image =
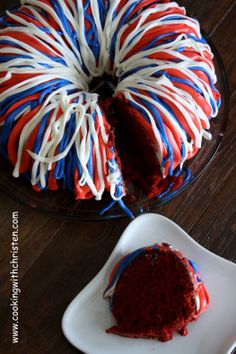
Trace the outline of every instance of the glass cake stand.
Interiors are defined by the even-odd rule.
[[[22,177],[15,179],[12,175],[13,168],[3,156],[0,156],[0,189],[10,197],[23,204],[34,209],[50,215],[61,217],[68,219],[90,221],[98,221],[116,219],[122,218],[127,216],[117,204],[105,214],[100,216],[100,211],[107,206],[111,199],[108,194],[104,197],[102,201],[89,200],[85,201],[75,201],[73,193],[62,190],[56,192],[50,191],[35,192],[27,181]],[[153,198],[149,199],[139,191],[135,191],[136,200],[132,201],[128,198],[124,198],[125,203],[135,216],[143,212],[149,211],[168,202],[183,192],[186,188],[190,188],[191,184],[206,170],[214,159],[220,147],[226,126],[229,106],[229,93],[226,74],[220,57],[213,43],[205,36],[212,49],[215,56],[215,63],[218,80],[217,86],[222,96],[222,104],[217,118],[211,120],[211,132],[213,136],[211,141],[204,141],[202,148],[195,157],[185,165],[191,172],[191,177],[177,189],[174,192],[170,191],[160,198]]]

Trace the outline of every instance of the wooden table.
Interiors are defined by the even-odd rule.
[[[4,194],[0,192],[0,234],[1,248],[0,255],[0,300],[1,309],[0,322],[0,353],[44,354],[48,353],[59,354],[64,353],[69,354],[78,353],[63,336],[61,329],[61,319],[64,311],[69,303],[80,290],[96,275],[107,259],[129,220],[98,223],[71,222],[46,216],[17,203]],[[220,53],[225,65],[229,80],[231,99],[231,105],[228,125],[220,152],[208,170],[186,191],[166,205],[157,209],[156,212],[165,215],[176,222],[201,244],[215,253],[232,261],[236,261],[236,116],[236,47],[235,34],[236,0],[185,0],[180,2],[187,7],[189,14],[199,19],[205,32],[209,35]],[[21,291],[19,308],[20,332],[19,344],[11,345],[11,318],[9,306],[10,287],[9,272],[11,224],[11,215],[14,210],[19,210],[20,230],[20,265],[19,274]],[[0,10],[15,3],[15,0],[1,0]]]

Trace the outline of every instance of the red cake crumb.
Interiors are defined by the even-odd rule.
[[[204,287],[204,295],[206,298],[202,299],[206,306],[200,310],[196,310],[195,290],[196,283],[189,270],[190,266],[187,259],[183,257],[181,253],[172,251],[168,245],[162,248],[156,249],[150,249],[139,255],[131,262],[133,263],[127,265],[117,281],[112,298],[112,312],[118,324],[107,330],[107,333],[112,333],[127,337],[138,338],[154,338],[164,342],[172,339],[174,331],[178,331],[182,335],[187,335],[187,324],[191,321],[196,320],[200,313],[206,309],[209,301],[208,295]],[[202,282],[200,286],[204,286]]]
[[[116,135],[116,145],[121,161],[124,161],[122,171],[127,182],[132,182],[139,186],[148,195],[162,178],[160,167],[160,163],[157,156],[156,143],[156,139],[150,126],[147,122],[145,122],[141,114],[125,102],[116,98],[112,103],[112,109],[114,113],[111,117]]]

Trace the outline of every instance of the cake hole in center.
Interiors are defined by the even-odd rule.
[[[99,96],[100,100],[104,101],[108,98],[111,98],[113,95],[114,94],[117,83],[116,80],[114,80],[112,76],[105,74],[101,77],[94,77],[89,85],[89,91],[92,93],[97,93]]]

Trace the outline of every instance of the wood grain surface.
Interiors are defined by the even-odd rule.
[[[79,352],[69,344],[62,334],[61,327],[61,318],[68,304],[77,294],[96,274],[106,261],[122,232],[128,224],[129,220],[96,223],[80,222],[69,222],[41,214],[16,202],[0,191],[0,353],[35,354],[71,354]],[[229,260],[236,262],[236,89],[236,43],[235,38],[236,0],[184,0],[179,3],[186,6],[188,13],[200,21],[203,29],[209,36],[218,50],[224,63],[229,80],[229,85],[231,100],[228,124],[220,151],[215,159],[206,172],[188,189],[169,203],[156,209],[155,212],[167,216],[177,223],[202,245],[217,254]],[[11,215],[14,210],[19,211],[20,229],[20,239],[19,243],[20,255],[20,267],[19,272],[21,293],[20,294],[19,315],[20,321],[19,344],[15,345],[11,344],[11,318],[9,302],[10,292],[9,266],[10,256]],[[12,6],[16,0],[1,0],[0,9]]]

